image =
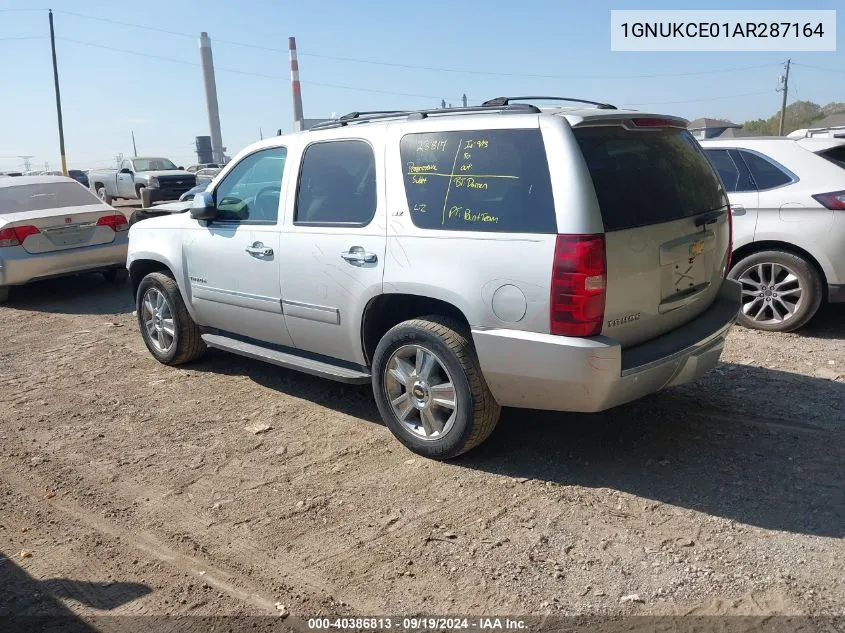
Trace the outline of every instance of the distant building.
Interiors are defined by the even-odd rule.
[[[795,138],[811,137],[832,138],[845,138],[845,114],[833,114],[813,123],[813,127],[795,130],[788,135],[788,137]]]
[[[705,118],[699,118],[689,122],[687,127],[690,132],[695,138],[701,140],[721,137],[727,130],[741,128],[741,125],[724,120]]]

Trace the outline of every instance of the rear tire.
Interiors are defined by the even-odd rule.
[[[454,320],[435,315],[402,322],[387,332],[376,347],[373,365],[373,386],[375,399],[382,417],[389,429],[408,448],[419,455],[438,460],[451,459],[479,445],[490,436],[500,417],[500,407],[493,397],[484,379],[469,333]]]
[[[97,187],[97,196],[107,204],[110,205],[114,202],[114,197],[108,194],[104,186]]]
[[[824,285],[821,275],[814,265],[797,255],[780,251],[763,251],[749,256],[733,265],[728,277],[741,283],[743,288],[742,305],[737,322],[748,328],[774,332],[791,332],[802,327],[815,315],[822,301]]]
[[[108,283],[118,285],[122,285],[126,283],[129,277],[128,272],[125,268],[112,268],[103,272],[103,276]]]
[[[4,302],[8,301],[10,294],[10,288],[7,286],[2,286],[4,287],[0,287],[0,303],[4,303]]]
[[[152,205],[151,198],[151,194],[146,187],[140,187],[138,190],[138,197],[141,202],[141,208],[148,208]]]
[[[145,276],[139,285],[136,296],[137,317],[143,340],[151,354],[162,364],[173,366],[197,359],[206,351],[206,344],[202,341],[199,329],[188,312],[176,282],[168,273],[154,272]]]

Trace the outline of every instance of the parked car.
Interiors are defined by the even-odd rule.
[[[502,406],[583,412],[600,411],[696,378],[715,366],[740,305],[739,284],[725,278],[731,252],[728,201],[719,178],[681,118],[616,109],[611,106],[543,109],[502,98],[482,107],[383,114],[355,113],[304,132],[267,139],[242,150],[205,192],[196,194],[190,212],[151,219],[132,226],[127,263],[135,293],[140,333],[150,353],[161,363],[175,365],[196,359],[210,346],[342,382],[371,383],[380,414],[396,437],[413,451],[438,460],[454,457],[481,443],[494,430]]]
[[[845,153],[845,140],[822,138],[770,138],[766,137],[701,141],[705,151],[719,172],[729,196],[733,216],[734,234],[734,254],[730,277],[739,281],[743,287],[743,306],[738,322],[746,327],[779,332],[793,331],[805,325],[817,311],[822,302],[845,302]]]
[[[87,173],[81,170],[69,170],[68,173],[69,176],[84,186],[89,188],[89,181]]]
[[[140,200],[142,208],[150,207],[154,202],[176,200],[185,192],[196,185],[196,176],[177,166],[167,158],[155,157],[136,157],[123,160],[118,170],[91,170],[88,175],[91,189],[105,202],[110,205],[116,199]]]
[[[204,192],[208,187],[208,183],[200,184],[189,190],[180,196],[179,201],[183,201],[192,200],[197,193]]]
[[[124,283],[128,275],[125,268],[129,224],[124,214],[106,204],[70,178],[59,176],[22,176],[15,178],[0,179],[0,302],[9,299],[10,287],[45,278],[90,271],[102,271],[109,282]]]
[[[211,182],[216,175],[221,171],[221,168],[204,168],[196,171],[196,181],[197,185],[205,184],[206,185]]]
[[[222,166],[216,163],[206,163],[202,164],[198,164],[190,166],[186,170],[192,173],[195,173],[203,169],[213,168],[216,169],[220,169]]]

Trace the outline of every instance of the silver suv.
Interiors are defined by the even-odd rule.
[[[585,412],[603,410],[700,376],[716,364],[740,304],[740,285],[724,278],[730,261],[731,221],[723,185],[682,119],[615,109],[611,106],[541,109],[524,101],[549,98],[498,98],[479,107],[407,112],[353,113],[303,132],[264,140],[244,150],[193,200],[190,212],[145,220],[131,227],[128,261],[141,333],[150,352],[162,363],[173,365],[194,360],[209,346],[347,383],[371,383],[380,413],[394,435],[413,451],[438,460],[454,457],[483,442],[494,429],[502,406]]]

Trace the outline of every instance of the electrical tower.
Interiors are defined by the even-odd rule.
[[[31,171],[32,167],[31,159],[35,156],[32,155],[21,155],[17,156],[23,161],[23,172]]]

